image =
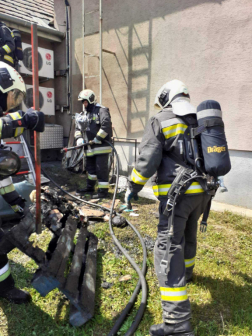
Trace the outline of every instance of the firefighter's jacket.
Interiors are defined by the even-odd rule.
[[[176,176],[179,168],[181,167],[178,162],[184,161],[184,145],[183,140],[185,131],[188,127],[185,119],[190,118],[191,123],[194,116],[190,115],[181,117],[174,115],[171,108],[165,108],[149,120],[147,125],[140,145],[139,146],[139,155],[135,167],[132,172],[130,180],[130,189],[136,193],[141,190],[150,177],[152,177],[154,195],[159,198],[166,198],[171,184]],[[193,182],[184,194],[196,194],[203,193],[204,191],[198,182]],[[195,116],[195,124],[197,122]]]
[[[12,31],[4,24],[0,23],[0,61],[2,61],[14,67],[14,56],[15,46],[14,35]]]
[[[76,122],[75,139],[83,138],[84,142],[87,142],[96,138],[103,143],[99,144],[90,145],[85,148],[86,154],[88,156],[92,156],[102,154],[110,153],[112,149],[108,144],[103,141],[104,140],[111,142],[112,132],[112,126],[110,114],[109,109],[99,104],[95,104],[93,108],[92,112],[81,112],[80,114],[76,114]],[[84,117],[87,119],[87,123],[84,126],[79,120]]]
[[[5,116],[0,118],[0,140],[3,139],[14,137],[16,137],[23,133],[24,129],[23,127],[19,127],[15,129],[13,129],[12,120],[20,119],[24,113],[25,112],[19,111],[17,112],[11,113]],[[4,199],[6,202],[10,204],[12,208],[15,212],[19,210],[19,209],[15,203],[15,200],[19,198],[19,195],[15,189],[13,182],[11,177],[8,177],[0,181],[0,194]]]

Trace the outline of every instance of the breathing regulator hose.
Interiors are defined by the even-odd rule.
[[[136,263],[122,246],[116,237],[113,230],[112,222],[112,218],[113,214],[122,216],[114,210],[114,206],[117,192],[118,188],[119,176],[119,157],[117,152],[113,145],[109,141],[103,140],[111,147],[115,154],[117,163],[116,166],[116,183],[112,201],[112,204],[110,209],[101,205],[96,204],[84,200],[71,194],[58,185],[41,167],[43,173],[55,186],[68,195],[74,199],[89,205],[93,207],[97,207],[110,212],[109,225],[110,233],[116,245],[127,259],[135,270],[139,276],[139,280],[131,297],[128,303],[120,315],[115,324],[107,336],[115,336],[119,330],[127,316],[133,307],[139,291],[142,287],[142,294],[141,303],[139,308],[137,312],[133,323],[124,336],[131,336],[136,330],[139,324],[140,323],[146,307],[147,297],[147,286],[145,277],[146,271],[147,257],[147,253],[145,244],[140,234],[136,228],[126,219],[127,224],[129,225],[139,238],[143,251],[143,256],[142,271]],[[61,149],[63,150],[60,152],[66,152],[70,150],[78,149],[88,144],[88,142],[79,146]]]

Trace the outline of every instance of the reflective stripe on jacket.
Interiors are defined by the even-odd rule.
[[[0,47],[0,60],[12,66],[14,65],[14,58],[15,44],[13,32],[4,24],[0,25],[0,36],[1,40]]]

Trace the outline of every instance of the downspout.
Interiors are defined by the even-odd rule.
[[[99,57],[100,61],[100,70],[99,68],[100,75],[99,73],[100,81],[100,103],[102,106],[102,68],[103,64],[102,59],[102,18],[102,0],[100,0],[99,8],[100,14],[99,26],[100,34],[100,53]]]
[[[72,114],[71,101],[71,89],[70,80],[71,76],[70,57],[70,48],[71,44],[70,33],[70,17],[71,9],[68,0],[65,0],[66,12],[66,81],[67,101],[67,105],[66,107],[68,111],[68,114]]]
[[[85,53],[84,55],[85,49],[84,50],[85,43],[84,45],[85,41],[84,42],[85,38],[85,0],[82,0],[82,34],[83,38],[82,43],[82,48],[83,60],[82,75],[83,79],[82,84],[82,90],[86,89],[85,88]]]

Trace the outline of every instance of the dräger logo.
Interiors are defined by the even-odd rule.
[[[212,147],[207,147],[207,149],[208,153],[212,153],[215,152],[220,153],[226,151],[226,147],[225,146],[221,147],[214,146]]]

